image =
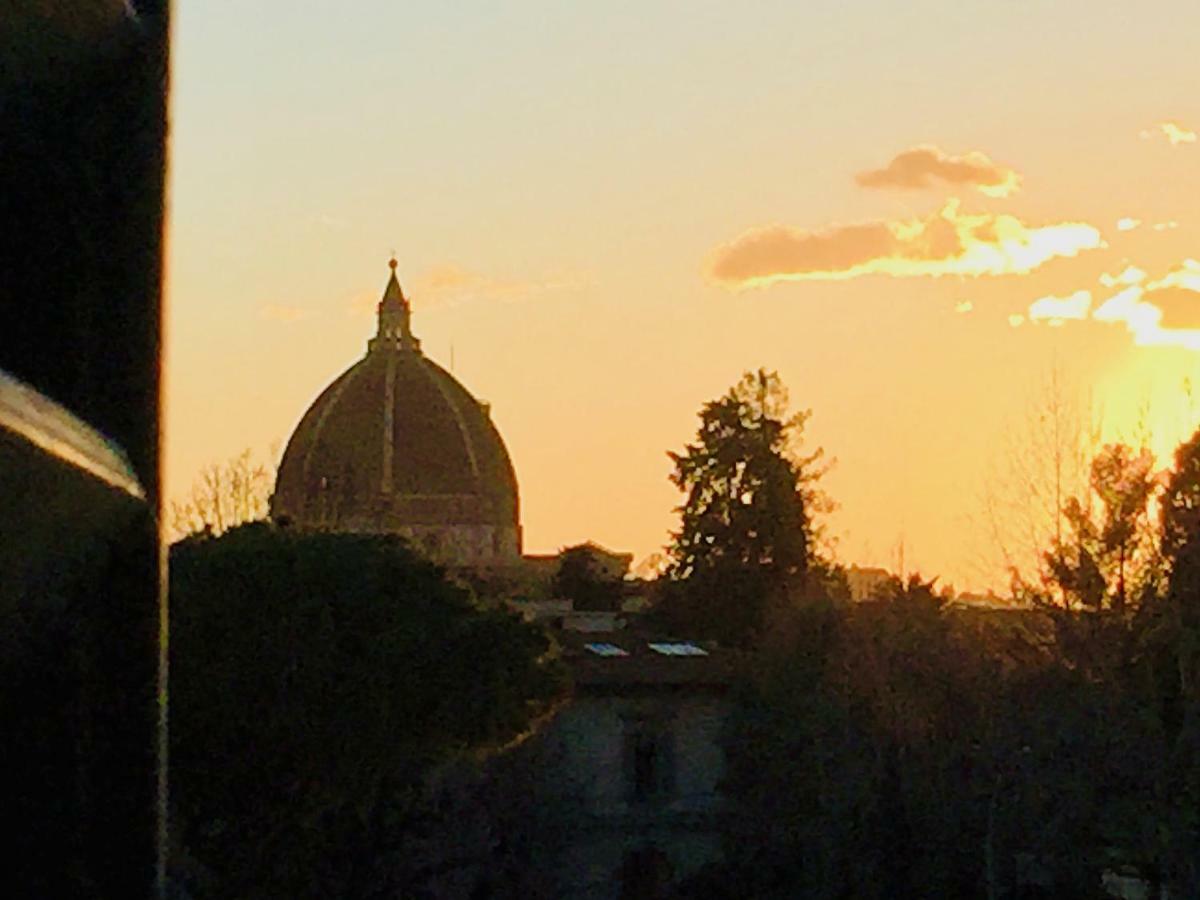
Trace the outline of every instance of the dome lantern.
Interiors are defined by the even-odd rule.
[[[420,353],[420,341],[413,336],[411,329],[411,307],[408,300],[405,296],[396,275],[397,261],[393,255],[388,264],[391,272],[382,298],[377,307],[378,328],[376,336],[368,342],[368,353],[380,350],[399,350]]]

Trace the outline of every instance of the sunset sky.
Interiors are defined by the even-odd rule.
[[[393,248],[424,350],[490,404],[518,471],[527,551],[544,552],[587,539],[643,557],[666,544],[678,502],[666,453],[692,439],[698,409],[753,367],[778,369],[797,407],[813,409],[808,438],[837,460],[824,485],[839,507],[827,522],[841,562],[896,567],[902,541],[905,567],[962,587],[1001,586],[981,507],[1002,485],[1038,396],[1054,371],[1110,440],[1148,431],[1162,459],[1200,418],[1200,303],[1200,58],[1194,47],[1200,16],[1194,2],[780,2],[345,4],[184,0],[176,5],[166,355],[167,497],[181,495],[203,464],[282,446],[316,393],[364,353]]]

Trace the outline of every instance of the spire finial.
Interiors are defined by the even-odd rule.
[[[398,265],[394,250],[389,260],[388,266],[394,273]]]

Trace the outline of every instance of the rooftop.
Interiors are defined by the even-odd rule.
[[[708,642],[694,641],[633,629],[604,635],[566,631],[556,634],[564,660],[572,673],[577,689],[586,692],[654,688],[723,691],[731,685],[746,654]]]

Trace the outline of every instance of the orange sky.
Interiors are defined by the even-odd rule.
[[[906,566],[964,587],[997,583],[999,568],[982,509],[1032,453],[1026,425],[1052,369],[1109,440],[1145,432],[1162,455],[1200,422],[1186,384],[1200,384],[1200,141],[1200,61],[1190,45],[1200,24],[1195,5],[1060,2],[989,5],[915,1],[908,3],[763,3],[744,10],[725,3],[433,5],[423,11],[380,2],[355,5],[179,3],[175,32],[166,412],[167,496],[179,495],[204,463],[282,444],[315,394],[363,353],[393,247],[425,350],[490,404],[518,469],[527,549],[545,552],[586,538],[643,556],[665,544],[677,502],[666,453],[692,438],[699,406],[759,365],[779,370],[797,406],[811,407],[810,438],[838,460],[825,485],[840,507],[828,523],[842,561],[895,566],[902,541]]]

